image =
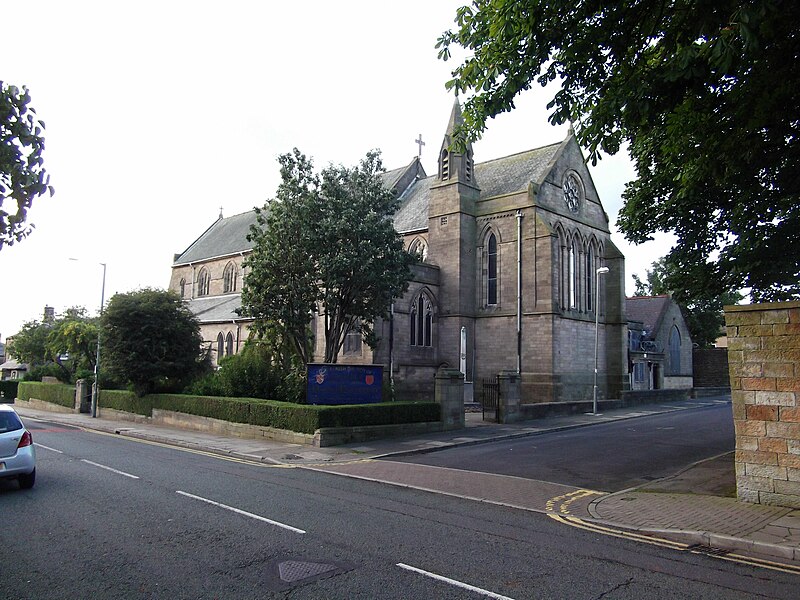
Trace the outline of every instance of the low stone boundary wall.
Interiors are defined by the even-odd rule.
[[[23,400],[18,398],[13,402],[15,406],[17,406],[59,413],[72,413],[76,412],[75,410],[65,406],[32,398],[28,400]]]

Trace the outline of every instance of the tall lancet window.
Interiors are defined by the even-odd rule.
[[[440,162],[440,178],[442,181],[450,179],[449,166],[449,153],[447,148],[442,150]]]
[[[424,293],[420,293],[417,299],[411,306],[410,323],[410,346],[428,347],[432,346],[432,308],[429,300]]]
[[[497,242],[495,234],[491,233],[488,239],[487,260],[487,305],[497,305],[498,301],[497,278],[498,271],[497,264]]]

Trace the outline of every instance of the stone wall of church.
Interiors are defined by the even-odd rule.
[[[224,283],[224,273],[227,266],[232,263],[236,270],[236,287],[235,292],[241,292],[244,274],[242,266],[245,257],[239,254],[225,257],[220,257],[190,265],[173,266],[170,278],[169,289],[179,294],[181,290],[181,280],[185,280],[184,299],[191,299],[199,296],[197,285],[200,274],[203,269],[207,270],[210,277],[208,296],[216,296],[225,294]]]

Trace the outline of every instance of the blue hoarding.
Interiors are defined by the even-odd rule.
[[[331,405],[377,403],[382,401],[382,385],[383,365],[359,365],[315,364],[307,364],[307,404],[326,404]]]

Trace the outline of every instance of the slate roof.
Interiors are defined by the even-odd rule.
[[[530,182],[539,182],[547,173],[564,141],[475,165],[475,180],[480,189],[480,200],[527,190]],[[189,248],[175,258],[174,266],[250,251],[253,246],[246,238],[252,224],[256,222],[255,210],[229,217],[217,219]],[[431,186],[436,182],[436,175],[413,180],[406,189],[400,192],[400,206],[393,219],[396,231],[403,233],[427,229]],[[386,186],[393,188],[403,181],[413,176],[418,162],[412,161],[409,165],[383,173],[380,177]]]
[[[638,321],[644,323],[644,328],[648,335],[648,337],[652,337],[659,327],[664,314],[672,301],[670,297],[666,295],[650,296],[632,297],[626,298],[626,313],[628,321]]]
[[[254,245],[246,239],[250,229],[250,225],[256,222],[255,210],[243,213],[225,218],[220,218],[216,221],[194,242],[182,253],[175,258],[174,265],[180,265],[243,252],[249,252]]]
[[[241,319],[235,312],[241,305],[241,296],[238,294],[235,295],[217,296],[211,296],[195,298],[187,301],[186,303],[191,312],[196,316],[201,323],[222,322],[229,322],[234,319]]]
[[[480,200],[527,190],[530,182],[539,182],[548,172],[563,142],[554,144],[482,163],[475,164],[475,179],[480,191]],[[395,229],[402,234],[427,228],[431,186],[436,182],[436,176],[429,176],[414,183],[400,195],[401,204],[394,219]]]

